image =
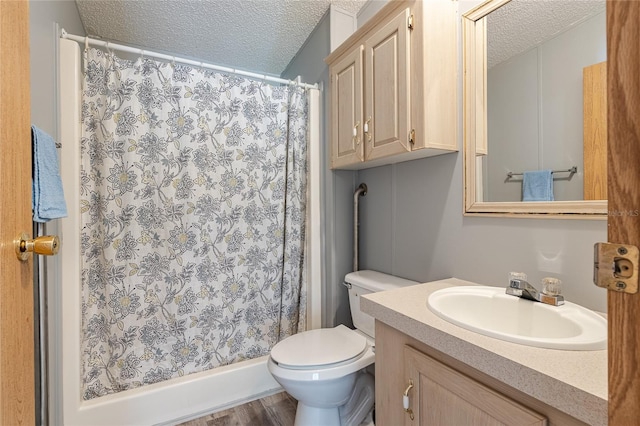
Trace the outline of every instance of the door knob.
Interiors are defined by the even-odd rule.
[[[15,238],[16,253],[19,260],[26,261],[28,258],[31,252],[42,255],[54,255],[58,253],[60,246],[60,244],[58,236],[43,236],[33,239],[29,239],[29,235],[23,232]]]

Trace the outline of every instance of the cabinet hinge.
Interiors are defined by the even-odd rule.
[[[416,144],[415,143],[415,129],[411,129],[410,133],[409,134],[409,143],[412,145]]]
[[[412,13],[408,18],[408,28],[409,30],[413,30],[414,28],[414,16]]]

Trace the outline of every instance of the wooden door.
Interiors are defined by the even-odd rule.
[[[408,392],[411,402],[410,406],[414,416],[413,421],[409,416],[405,416],[405,426],[421,425],[472,425],[495,426],[518,425],[546,425],[547,421],[545,417],[504,396],[409,346],[404,346],[405,376],[411,379],[413,386]]]
[[[332,144],[331,167],[335,168],[360,163],[363,159],[362,141],[363,137],[362,126],[362,104],[363,100],[362,87],[362,46],[360,46],[330,68],[330,74],[332,91],[331,106],[331,136]]]
[[[29,56],[28,1],[0,1],[0,272],[1,276],[0,285],[0,425],[35,425],[33,298],[32,259],[22,263],[16,258],[14,240],[18,233],[24,231],[31,234],[32,221],[31,206],[31,135],[30,131]]]
[[[365,161],[410,151],[411,147],[409,143],[410,117],[409,91],[410,51],[408,22],[410,9],[405,9],[389,22],[365,41],[364,49],[365,63],[365,100],[364,117],[365,135],[364,139],[365,153]]]
[[[584,175],[583,200],[607,200],[607,107],[606,62],[602,62],[583,68],[583,161]]]
[[[607,5],[607,43],[608,137],[608,241],[615,243],[622,243],[640,246],[640,46],[640,1],[608,0]],[[624,426],[637,424],[640,420],[640,293],[634,294],[619,293],[608,291],[608,321],[609,341],[608,348],[609,384],[609,404],[608,413],[610,426]]]

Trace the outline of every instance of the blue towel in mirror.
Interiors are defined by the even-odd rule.
[[[32,190],[33,222],[46,222],[52,219],[62,218],[67,216],[67,211],[60,174],[56,147],[54,139],[49,135],[35,126],[32,126],[33,173]]]
[[[551,170],[542,170],[540,171],[526,171],[523,173],[522,194],[522,201],[554,201],[553,188],[553,176]]]

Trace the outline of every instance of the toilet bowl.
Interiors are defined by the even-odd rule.
[[[288,337],[273,347],[268,362],[268,369],[276,380],[291,396],[298,400],[295,423],[296,426],[329,425],[358,426],[374,405],[374,379],[371,373],[366,371],[366,367],[374,363],[374,319],[359,310],[360,295],[418,283],[373,271],[359,271],[346,275],[345,284],[348,288],[353,321],[357,329],[353,331],[341,324],[333,328],[310,330]]]
[[[363,335],[344,326],[340,325],[332,329],[318,329],[294,335],[274,347],[268,362],[268,369],[274,377],[291,396],[298,400],[298,407],[296,413],[296,425],[326,425],[359,424],[345,422],[352,412],[340,412],[340,407],[345,406],[351,397],[356,382],[360,376],[370,376],[367,380],[370,396],[352,407],[367,414],[374,401],[373,378],[363,370],[374,362],[375,357],[372,345]]]

